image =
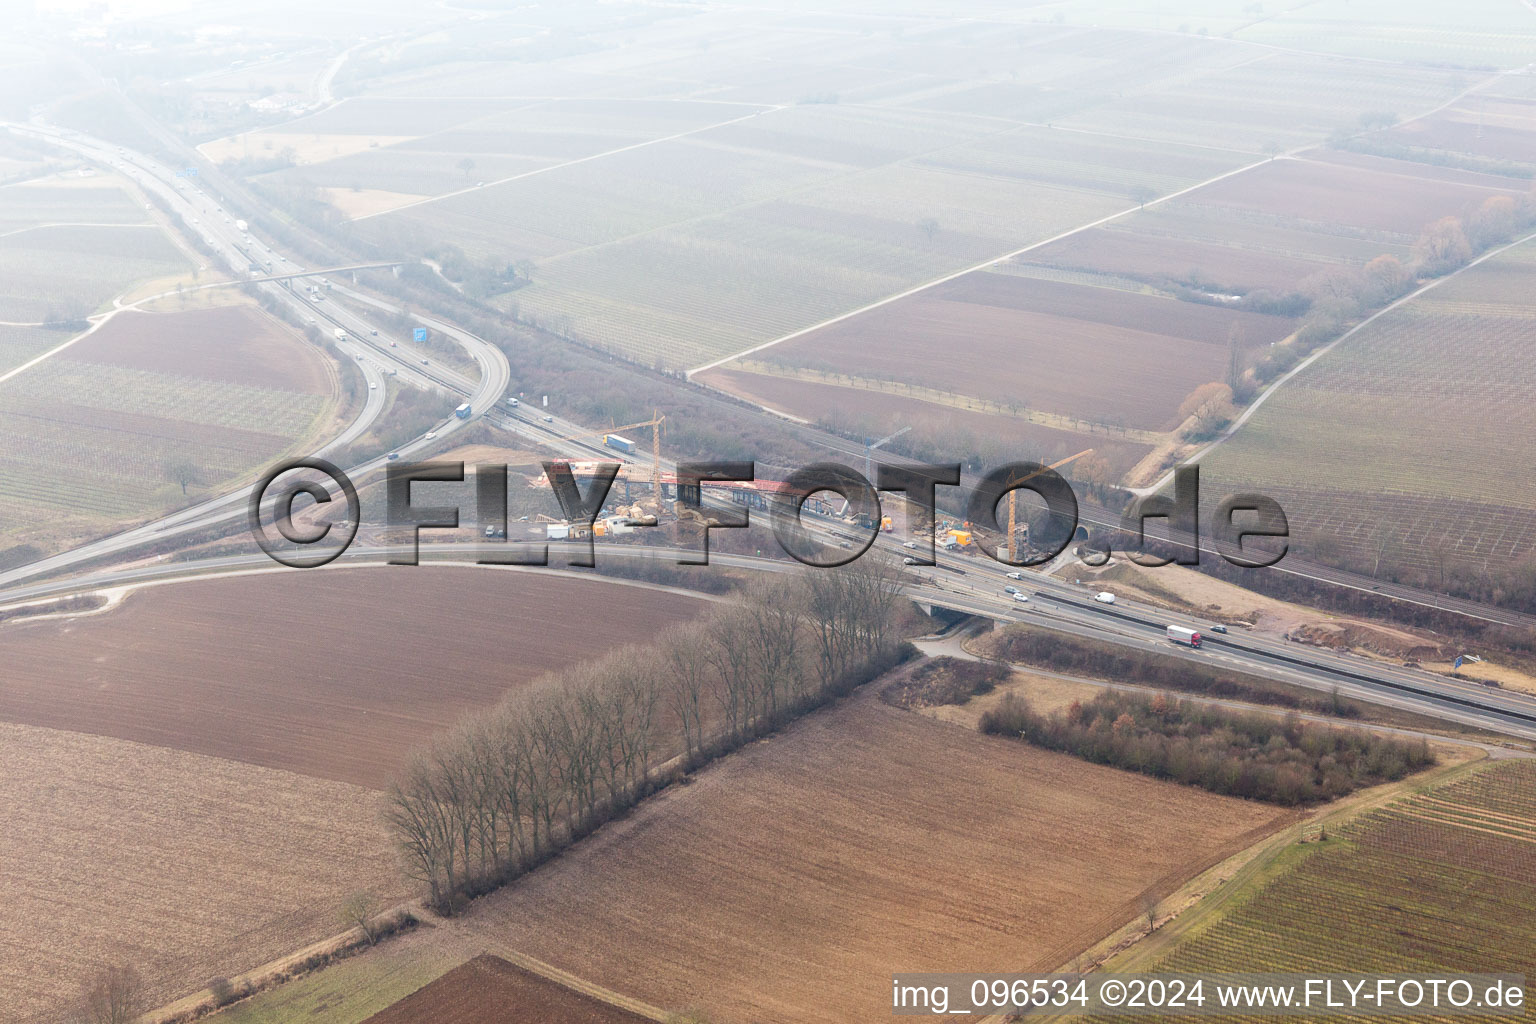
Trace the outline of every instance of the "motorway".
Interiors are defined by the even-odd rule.
[[[424,368],[423,355],[400,343],[391,348],[382,335],[375,342],[371,323],[334,304],[322,310],[275,282],[304,274],[297,270],[265,277],[255,282],[288,304],[301,318],[347,329],[350,338],[341,347],[355,354],[360,346],[368,352],[360,363],[371,384],[380,381],[380,370],[394,369],[399,379],[423,386],[436,386],[470,401],[476,417],[488,415],[493,425],[518,432],[569,458],[614,457],[612,452],[589,443],[559,440],[590,429],[549,412],[497,407],[510,385],[510,370],[505,357],[494,345],[450,323],[418,315],[419,323],[454,338],[479,365],[481,376],[478,384],[445,367]],[[167,201],[190,226],[197,226],[240,278],[249,264],[231,217],[172,170],[150,158],[71,131],[11,123],[13,129],[29,133],[113,166]],[[1536,630],[1536,616],[1439,594],[1308,561],[1292,553],[1270,571],[1467,617],[1476,621]],[[147,539],[161,540],[174,531],[208,526],[207,515],[219,510],[205,506],[184,511],[134,537],[123,534],[96,543],[110,546],[84,555],[69,554],[0,574],[0,586],[116,551],[124,551]],[[802,439],[847,458],[862,461],[866,451],[858,444],[807,426],[795,429]],[[1078,511],[1084,523],[1113,528],[1121,523],[1118,512],[1082,501]],[[252,235],[251,242],[257,262],[293,264]],[[366,430],[361,422],[317,454],[340,450]],[[350,299],[397,313],[398,308],[357,291],[341,288]],[[1207,535],[1202,535],[1199,546],[1203,556],[1220,557]],[[401,456],[427,447],[431,442],[423,438],[399,449]],[[451,420],[432,431],[440,436],[462,425]],[[629,460],[648,467],[650,457],[638,451]],[[378,466],[376,461],[347,469],[361,473]],[[1187,546],[1191,538],[1174,533],[1168,539]],[[237,506],[245,497],[243,492],[227,499]],[[669,460],[663,460],[663,472],[673,468]],[[382,386],[376,402],[383,404]]]
[[[957,558],[941,554],[938,567],[910,567],[906,593],[916,602],[1003,622],[1024,622],[1067,633],[1207,664],[1215,662],[1233,670],[1327,693],[1336,689],[1344,696],[1466,725],[1513,739],[1536,742],[1536,698],[1317,648],[1241,633],[1222,636],[1210,633],[1212,622],[1121,599],[1111,606],[1094,603],[1090,589],[1032,572],[1019,584],[1031,597],[1024,603],[1003,592],[1006,568],[982,556]],[[334,571],[339,568],[386,567],[388,558],[405,547],[356,547],[322,570],[284,570],[262,554],[241,554],[96,572],[78,577],[12,588],[4,594],[7,607],[115,588],[170,584],[230,573]],[[474,567],[477,558],[507,554],[506,544],[480,542],[420,544],[420,563]],[[675,561],[693,552],[670,546],[599,542],[595,545],[600,566],[607,559]],[[779,573],[800,571],[799,564],[784,559],[713,552],[710,564],[743,570]],[[1205,645],[1197,651],[1168,642],[1164,630],[1173,623],[1201,630]],[[572,555],[587,550],[582,543],[548,542],[550,566],[557,569]],[[520,571],[514,567],[499,566],[482,571]]]
[[[284,284],[308,274],[274,249],[236,227],[234,217],[173,170],[148,157],[74,132],[27,124],[7,123],[3,126],[62,147],[116,170],[146,192],[154,194],[213,250],[236,279],[247,278],[252,262],[291,265],[293,272],[250,279],[249,284],[275,299],[297,318],[329,332],[341,327],[347,336],[334,341],[339,350],[356,361],[368,386],[363,410],[345,429],[313,455],[329,459],[366,434],[386,406],[389,378],[421,387],[431,387],[468,399],[477,413],[492,408],[511,382],[506,357],[490,343],[429,318],[420,318],[424,324],[452,334],[480,367],[476,381],[446,367],[437,366],[403,339],[393,339],[362,317],[336,303],[308,300]],[[244,517],[251,490],[247,487],[195,504],[156,521],[91,542],[74,549],[0,573],[0,587],[133,550]],[[356,479],[385,465],[389,452],[343,468]],[[429,432],[441,439],[471,422],[449,416]],[[394,450],[402,457],[437,444],[425,434]]]
[[[337,347],[357,361],[370,387],[363,415],[317,453],[322,457],[340,451],[365,432],[382,409],[387,378],[441,390],[469,401],[474,413],[469,421],[452,417],[394,451],[401,458],[440,444],[452,432],[481,417],[567,457],[617,459],[616,454],[592,442],[566,440],[589,429],[542,409],[498,405],[512,384],[506,355],[489,342],[442,319],[413,313],[417,322],[456,341],[475,363],[478,377],[465,375],[374,325],[360,309],[399,314],[398,306],[332,281],[318,292],[346,298],[347,302],[308,298],[289,287],[292,279],[314,275],[234,225],[235,218],[173,170],[145,156],[72,132],[31,125],[10,125],[112,167],[158,197],[203,237],[238,279],[249,275],[252,261],[284,269],[247,281],[287,307],[300,321],[346,332]],[[1536,700],[1435,675],[1252,636],[1211,637],[1208,623],[1180,616],[1180,624],[1202,629],[1210,639],[1201,652],[1172,648],[1163,637],[1169,613],[1120,601],[1113,607],[1093,604],[1086,590],[1037,572],[1024,572],[1033,600],[1017,603],[1001,591],[1009,568],[984,557],[958,559],[941,553],[937,571],[913,566],[913,599],[1002,621],[1027,620],[1055,629],[1133,646],[1159,645],[1178,656],[1220,661],[1247,672],[1405,708],[1522,738],[1536,739]],[[271,566],[265,555],[256,554],[103,572],[40,584],[25,582],[245,516],[250,489],[242,488],[141,526],[0,574],[0,599],[8,603],[204,572]],[[1449,608],[1448,599],[1361,580],[1338,580],[1342,574],[1287,560],[1289,571],[1402,599]],[[782,572],[791,563],[716,554],[720,564]],[[862,446],[813,430],[816,442],[841,455],[862,460]],[[1523,625],[1536,619],[1472,605],[1474,617]],[[390,452],[344,468],[356,480],[386,465]],[[1117,513],[1083,504],[1082,519],[1095,524],[1118,525]],[[895,557],[905,553],[891,537],[882,536],[877,548]],[[669,549],[604,546],[604,553],[659,552]],[[460,559],[475,551],[473,545],[438,545]],[[344,561],[382,557],[377,549],[349,552]],[[650,456],[640,450],[627,459],[648,469]],[[833,530],[859,543],[863,539],[837,524]],[[671,460],[661,460],[663,472],[675,469]]]

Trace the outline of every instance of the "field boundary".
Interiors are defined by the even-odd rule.
[[[1219,182],[1245,173],[1278,159],[1289,159],[1326,146],[1327,142],[1310,142],[1287,151],[1263,158],[1176,191],[1106,216],[959,271],[954,272],[758,345],[686,371],[684,376],[690,380],[694,375],[726,364],[938,286],[963,276],[995,266],[1034,250],[1118,220],[1132,213],[1161,205]],[[1431,109],[1400,120],[1399,125],[1432,116],[1497,80],[1501,74],[1495,73],[1475,82],[1460,92]]]
[[[1536,232],[1531,232],[1515,240],[1491,249],[1453,271],[1430,281],[1372,314],[1331,342],[1313,352],[1267,387],[1222,434],[1186,458],[1182,465],[1194,465],[1232,437],[1279,388],[1343,343],[1382,317],[1420,298],[1430,291],[1489,260],[1536,239]],[[1175,471],[1171,469],[1155,483],[1131,492],[1138,495],[1152,494],[1169,485]]]
[[[686,371],[685,376],[690,379],[695,375],[850,319],[965,276],[997,265],[1032,251],[1115,221],[1135,212],[1160,205],[1231,177],[1245,173],[1270,162],[1271,158],[1266,157],[1168,194],[1152,199],[1141,205],[1134,205],[1084,224],[929,281],[736,353],[728,355]],[[1287,158],[1313,148],[1319,144],[1309,144],[1279,155],[1279,158]]]
[[[526,954],[503,949],[494,954],[508,961],[567,989],[630,1012],[665,1024],[671,1016],[668,1012],[643,1001],[617,992],[555,967]]]
[[[894,395],[929,404],[1011,418],[1055,429],[1084,434],[1112,434],[1128,440],[1157,445],[1166,441],[1173,435],[1129,427],[1121,427],[1021,406],[1014,407],[994,400],[893,380],[863,377],[845,373],[790,367],[758,360],[745,359],[728,370],[837,387]]]
[[[1388,785],[1354,793],[1342,800],[1316,809],[1311,815],[1260,844],[1254,856],[1226,881],[1164,926],[1111,951],[1101,964],[1109,972],[1132,973],[1178,942],[1195,935],[1222,919],[1222,912],[1267,874],[1287,851],[1296,846],[1306,829],[1343,824],[1364,814],[1426,789],[1436,789],[1475,773],[1497,759],[1485,756],[1462,762],[1439,766]]]
[[[752,104],[744,102],[740,105],[758,106],[759,109],[743,116],[656,138],[527,171],[507,177],[429,197],[388,210],[364,215],[352,219],[351,223],[389,214],[393,214],[443,200],[488,189],[541,174],[678,139],[752,119],[764,113],[785,109],[785,104]]]

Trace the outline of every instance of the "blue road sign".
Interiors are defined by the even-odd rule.
[[[414,329],[413,333],[413,337],[416,342],[423,342],[427,340],[427,329],[419,327]]]

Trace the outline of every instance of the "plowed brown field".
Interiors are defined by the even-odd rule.
[[[1464,216],[1472,212],[1488,197],[1500,194],[1519,196],[1527,183],[1501,178],[1502,188],[1447,180],[1433,169],[1401,161],[1356,156],[1347,163],[1306,159],[1275,160],[1251,171],[1208,186],[1192,196],[1189,202],[1255,211],[1264,215],[1415,236],[1429,223],[1444,216]]]
[[[61,1008],[93,974],[110,964],[131,965],[141,974],[156,1005],[194,991],[218,976],[232,976],[340,931],[338,908],[350,893],[368,889],[386,906],[408,895],[380,816],[379,796],[359,787],[114,739],[0,723],[0,803],[5,815],[0,842],[0,1018],[10,1024],[52,1024],[67,1019]]]
[[[1119,480],[1151,450],[1150,445],[1119,438],[1113,431],[1082,433],[1050,427],[1014,417],[957,408],[888,393],[765,374],[719,368],[697,375],[694,379],[776,410],[811,420],[839,420],[836,425],[861,429],[866,436],[882,436],[908,425],[929,436],[946,438],[951,456],[992,449],[1006,450],[1013,458],[1050,462],[1090,447],[1106,462],[1110,480]]]
[[[774,358],[870,378],[917,382],[996,402],[1016,403],[1049,413],[1150,430],[1167,430],[1179,425],[1176,410],[1186,396],[1202,384],[1223,378],[1228,358],[1228,331],[1238,325],[1250,350],[1288,335],[1292,324],[1288,320],[1113,290],[978,272],[810,334],[772,350]]]
[[[697,615],[704,603],[673,592],[549,574],[461,568],[403,566],[262,574],[178,583],[138,590],[116,610],[77,620],[6,624],[7,670],[0,692],[0,720],[129,739],[373,787],[383,786],[409,749],[465,714],[552,669],[649,637],[669,623]]]
[[[453,970],[413,994],[369,1018],[364,1024],[549,1024],[641,1024],[649,1019],[568,989],[495,956],[481,955]]]
[[[1275,808],[1218,797],[992,738],[885,706],[868,691],[701,771],[693,785],[674,787],[507,890],[483,900],[441,937],[472,949],[521,951],[601,986],[667,1009],[697,1007],[725,1024],[873,1021],[889,1015],[891,971],[1036,971],[1055,967],[1139,913],[1141,893],[1165,894],[1205,867],[1250,844],[1291,817]]]
[[[157,371],[173,375],[309,394],[328,395],[332,389],[324,361],[297,335],[254,306],[239,305],[164,314],[135,313],[117,317],[108,327],[82,340],[60,357],[75,361]]]

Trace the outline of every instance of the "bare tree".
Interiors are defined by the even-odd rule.
[[[378,912],[378,901],[372,893],[361,889],[347,898],[339,909],[338,916],[345,927],[359,929],[370,946],[377,942],[379,935],[374,920]]]
[[[133,968],[119,965],[106,968],[84,987],[81,998],[81,1018],[88,1024],[128,1024],[140,1016],[148,1007],[142,979]]]
[[[467,179],[471,171],[475,168],[476,164],[474,159],[466,156],[457,163],[457,167]]]
[[[665,690],[667,705],[679,722],[682,732],[685,761],[689,766],[703,752],[703,710],[706,691],[710,677],[707,659],[707,640],[696,626],[689,624],[670,627],[660,637]]]
[[[167,476],[171,481],[180,485],[182,494],[186,496],[189,485],[200,482],[201,473],[199,467],[189,459],[181,458],[166,462],[165,471]]]
[[[1228,348],[1228,361],[1226,373],[1226,386],[1235,397],[1240,391],[1243,384],[1242,350],[1244,343],[1244,332],[1241,322],[1235,319],[1229,331]]]
[[[917,226],[923,233],[926,239],[931,243],[934,239],[940,228],[939,222],[935,218],[927,217],[917,221]]]

